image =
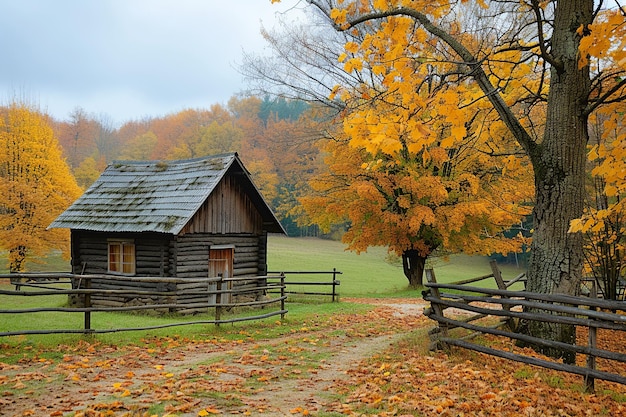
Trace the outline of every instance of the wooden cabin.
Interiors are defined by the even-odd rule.
[[[236,153],[187,160],[169,161],[119,161],[111,163],[90,188],[51,224],[49,228],[69,228],[71,232],[71,267],[74,274],[112,276],[114,280],[94,280],[92,287],[113,288],[118,289],[136,285],[131,277],[174,277],[178,278],[264,276],[267,272],[267,233],[286,233],[262,196]],[[103,299],[92,298],[92,303],[111,306],[126,305],[139,302],[131,297],[111,297]]]

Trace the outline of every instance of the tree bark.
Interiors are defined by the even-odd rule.
[[[415,289],[423,286],[423,274],[427,257],[421,256],[418,250],[410,249],[404,251],[402,255],[402,260],[404,273],[409,282],[409,286],[413,289]]]
[[[544,139],[531,156],[535,177],[535,205],[533,213],[534,229],[528,275],[528,291],[551,294],[560,293],[574,295],[579,294],[583,260],[582,234],[578,233],[568,233],[570,221],[581,216],[583,209],[586,147],[588,140],[587,117],[585,112],[590,90],[590,78],[588,68],[578,69],[578,46],[581,38],[576,33],[577,28],[592,22],[593,0],[572,0],[557,3],[555,12],[551,54],[556,64],[552,65]],[[528,325],[528,333],[536,337],[570,343],[575,343],[575,330],[573,326],[533,322]],[[542,352],[553,357],[563,357],[567,362],[574,359],[552,349],[540,348]]]

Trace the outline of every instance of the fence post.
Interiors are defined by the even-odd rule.
[[[440,317],[444,317],[444,309],[439,302],[441,298],[439,288],[435,287],[431,287],[427,290],[429,290],[431,294],[436,301],[431,301],[431,310],[433,315]],[[425,270],[427,282],[432,284],[436,283],[436,279],[435,274],[433,269],[430,268]],[[438,325],[439,331],[444,337],[448,337],[448,328],[447,324],[438,321]],[[434,337],[434,332],[430,337]],[[437,339],[440,338],[436,335]]]
[[[339,296],[336,291],[337,282],[336,277],[337,273],[336,268],[333,268],[333,273],[332,277],[333,281],[332,286],[332,302],[335,302],[335,300],[339,301]]]
[[[497,285],[498,289],[502,289],[506,290],[507,289],[506,284],[505,284],[500,271],[495,260],[492,260],[489,262],[491,270]]]
[[[221,294],[222,288],[223,278],[222,274],[218,274],[219,280],[216,285],[216,299],[215,314],[216,326],[220,325],[219,321],[221,318]]]
[[[280,277],[280,284],[281,288],[280,292],[281,302],[281,311],[284,313],[281,313],[281,320],[285,320],[285,312],[284,314],[285,308],[285,276],[284,272],[281,272]]]
[[[491,270],[497,285],[498,289],[503,290],[507,290],[507,286],[503,279],[500,271],[495,260],[491,260],[490,263]],[[511,331],[516,332],[516,325],[514,319],[510,317],[503,320]],[[510,311],[510,305],[502,305],[503,310]],[[504,296],[501,298],[509,298]]]
[[[87,334],[91,332],[91,311],[86,310],[84,314],[84,333]],[[91,308],[91,293],[86,293],[84,299],[84,306],[87,310]],[[87,278],[89,279],[85,279],[85,289],[91,289],[91,279]]]
[[[589,325],[588,330],[588,348],[595,348],[597,340],[597,328]],[[585,392],[595,392],[595,378],[589,375],[585,375]],[[590,353],[588,353],[587,360],[586,364],[588,369],[592,370],[596,370],[596,365],[595,356]],[[595,280],[594,280],[591,287],[590,296],[593,300],[597,299],[597,289]],[[593,306],[589,306],[590,310],[594,311],[597,309]]]

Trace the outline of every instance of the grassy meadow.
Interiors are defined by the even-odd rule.
[[[404,276],[400,259],[387,253],[386,248],[378,247],[370,248],[367,252],[359,254],[345,250],[346,245],[340,242],[311,238],[295,238],[280,236],[270,236],[268,243],[268,270],[273,271],[330,271],[334,268],[343,273],[338,278],[341,282],[339,290],[342,297],[390,297],[421,296],[421,292],[408,289],[408,281]],[[490,274],[489,258],[481,256],[453,255],[446,260],[439,258],[429,261],[434,269],[438,282],[450,282]],[[500,265],[504,279],[512,279],[523,271],[511,265]],[[311,280],[310,276],[288,275],[289,280]],[[487,286],[494,283],[486,280],[480,284]],[[330,280],[330,274],[317,278]]]

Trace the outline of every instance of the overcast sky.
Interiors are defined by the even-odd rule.
[[[261,25],[271,30],[278,15],[298,4],[298,0],[284,0],[273,6],[270,0],[0,0],[0,92],[3,105],[16,96],[33,101],[58,120],[65,120],[77,106],[94,115],[107,115],[117,124],[147,116],[157,117],[187,108],[207,108],[214,103],[226,104],[230,97],[247,88],[236,67],[242,62],[242,53],[262,53],[265,44],[260,34]],[[289,12],[286,19],[296,19],[299,13]]]

